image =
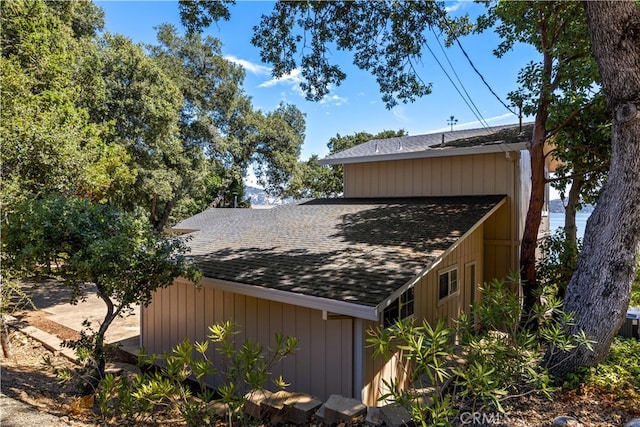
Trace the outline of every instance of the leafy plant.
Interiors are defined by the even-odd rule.
[[[578,255],[582,247],[582,240],[578,238],[576,242],[569,240],[563,229],[559,229],[552,235],[545,237],[540,244],[539,248],[542,255],[538,261],[536,267],[537,278],[542,286],[558,286],[561,295],[564,295],[564,291],[577,266]]]
[[[197,282],[201,274],[186,256],[187,248],[184,240],[157,233],[151,228],[147,219],[122,212],[110,205],[96,205],[83,198],[48,197],[40,200],[27,200],[18,204],[14,212],[9,213],[7,221],[2,230],[2,260],[16,271],[16,275],[23,277],[53,275],[71,289],[71,303],[76,304],[84,298],[84,292],[88,283],[95,284],[98,296],[104,301],[107,311],[95,335],[87,336],[75,349],[85,348],[90,352],[96,369],[93,378],[99,380],[104,375],[105,359],[104,337],[114,319],[130,314],[136,304],[149,305],[154,290],[170,285],[175,277],[182,276]]]
[[[7,358],[13,357],[13,352],[9,336],[9,332],[4,314],[10,314],[29,306],[34,307],[33,303],[26,293],[24,292],[16,281],[8,278],[5,271],[0,276],[0,340],[4,356]]]
[[[420,422],[422,426],[450,426],[449,418],[455,415],[456,411],[449,405],[449,399],[445,393],[445,385],[451,377],[451,362],[453,355],[453,330],[446,327],[445,321],[439,321],[433,328],[426,320],[417,326],[411,320],[398,320],[389,328],[378,328],[370,331],[367,340],[370,346],[374,347],[373,357],[384,357],[387,361],[393,355],[400,351],[403,357],[411,363],[402,365],[407,367],[406,378],[417,390],[432,389],[428,396],[429,403],[425,402],[424,394],[413,389],[406,390],[395,380],[383,381],[387,391],[381,395],[380,400],[390,400],[408,408],[414,420]]]
[[[640,341],[634,339],[615,337],[608,356],[604,362],[594,367],[581,369],[576,373],[568,375],[564,380],[563,387],[576,390],[581,393],[588,393],[593,390],[603,390],[613,395],[616,401],[632,403],[640,400],[640,357]]]
[[[472,305],[472,315],[463,314],[457,319],[455,328],[447,328],[442,320],[433,327],[425,321],[418,325],[411,321],[398,321],[390,327],[370,330],[367,341],[374,349],[373,356],[389,360],[395,354],[409,363],[401,363],[408,370],[402,374],[414,388],[406,388],[395,379],[382,381],[386,390],[380,399],[393,401],[407,408],[415,421],[425,425],[451,426],[452,419],[461,408],[468,408],[472,411],[491,410],[504,411],[503,402],[514,396],[533,393],[549,394],[554,388],[553,381],[544,362],[543,355],[547,347],[568,351],[579,346],[589,347],[591,343],[583,333],[571,335],[568,331],[573,322],[573,317],[562,311],[562,300],[557,297],[557,287],[551,286],[543,287],[537,297],[538,302],[528,319],[535,327],[522,323],[523,309],[518,292],[518,277],[512,276],[506,279],[490,281],[482,286],[482,300]],[[426,388],[432,390],[426,400],[420,391]]]
[[[172,352],[159,356],[142,353],[138,356],[141,364],[147,367],[149,371],[134,376],[131,380],[107,376],[100,382],[97,392],[98,406],[105,420],[122,418],[134,421],[151,417],[154,411],[179,414],[189,426],[214,425],[221,417],[221,407],[230,426],[241,418],[239,410],[245,402],[245,395],[249,390],[263,389],[271,375],[272,367],[297,350],[297,338],[275,334],[275,345],[266,349],[261,345],[247,338],[240,346],[235,339],[240,330],[229,321],[210,326],[208,340],[192,343],[188,338],[173,348]],[[205,381],[215,375],[222,380],[216,391],[209,388]],[[216,365],[211,357],[210,345],[221,357],[221,362]],[[273,380],[275,385],[283,389],[287,384],[280,377]],[[162,368],[156,369],[157,364]]]
[[[640,257],[638,263],[638,267],[636,273],[636,278],[632,286],[630,302],[630,306],[640,307]]]

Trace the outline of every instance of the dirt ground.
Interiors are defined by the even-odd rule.
[[[64,357],[46,349],[38,342],[16,330],[11,330],[11,340],[15,357],[11,359],[2,358],[2,392],[6,395],[32,406],[37,410],[52,414],[65,420],[64,424],[83,427],[100,425],[100,418],[94,410],[89,409],[81,410],[75,403],[78,399],[72,386],[58,384],[53,370],[44,368],[43,359],[48,356],[56,369],[73,368],[74,364]],[[580,395],[573,393],[568,395],[558,395],[552,400],[535,396],[524,396],[505,403],[506,415],[498,422],[484,425],[535,427],[551,426],[553,418],[560,415],[571,416],[579,420],[584,427],[620,427],[633,418],[640,417],[640,402],[618,402],[605,395]],[[39,327],[46,329],[47,325],[53,326],[47,331],[71,338],[74,332],[46,322],[35,312],[23,318],[34,321],[34,325],[39,322]],[[474,414],[467,414],[455,424],[460,425],[475,425],[469,422]]]
[[[74,403],[77,399],[75,387],[68,385],[62,385],[57,381],[55,369],[72,369],[76,365],[68,359],[45,348],[41,343],[18,331],[11,329],[10,338],[14,355],[12,359],[1,358],[1,379],[2,393],[8,397],[15,399],[30,406],[33,410],[50,414],[60,418],[66,424],[76,426],[94,426],[99,424],[99,418],[91,410],[79,411],[74,408]],[[45,357],[50,358],[52,369],[46,368],[44,364]]]

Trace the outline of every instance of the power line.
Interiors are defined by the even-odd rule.
[[[480,72],[476,67],[462,46],[458,38],[454,36],[457,44],[473,69],[480,78],[485,85],[498,101],[510,112],[515,115],[517,115],[517,113],[504,103],[504,102],[496,93],[491,87]]]
[[[468,107],[484,128],[488,128],[488,127],[471,106],[467,100],[448,73],[446,69],[445,69],[440,61],[436,56],[431,48],[427,42],[425,45],[441,69],[454,87],[465,103]]]
[[[436,33],[432,28],[432,32],[436,38],[437,41],[443,54],[461,87],[464,92],[468,98],[473,107],[477,113],[476,117],[480,116],[480,121],[485,127],[489,127],[489,125],[484,118],[468,92],[465,86],[458,75],[449,58]]]
[[[438,9],[441,13],[441,17],[444,23],[448,28],[451,35],[452,35],[460,49],[476,74],[480,77],[481,80],[491,93],[508,111],[517,116],[518,114],[508,106],[492,88],[470,58],[466,51],[462,46],[460,41],[451,27],[447,18],[447,12],[438,7]]]

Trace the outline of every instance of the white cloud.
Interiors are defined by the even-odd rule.
[[[405,114],[404,108],[401,106],[396,106],[392,108],[392,113],[394,117],[401,121],[406,123],[412,121]]]
[[[335,95],[328,95],[324,97],[320,100],[320,104],[324,105],[328,105],[341,106],[348,103],[348,98],[342,97],[338,95],[334,94]]]
[[[294,69],[292,72],[279,78],[274,78],[265,82],[261,83],[258,87],[271,87],[275,86],[279,84],[292,85],[299,86],[299,83],[303,80],[300,76],[300,69]]]
[[[457,11],[465,5],[463,4],[467,2],[465,1],[458,1],[445,7],[445,11],[448,13],[456,12]]]
[[[256,75],[270,75],[272,70],[268,67],[260,64],[253,63],[249,61],[242,59],[236,57],[231,55],[228,55],[223,58],[229,61],[236,64],[242,66],[245,70],[250,72]]]

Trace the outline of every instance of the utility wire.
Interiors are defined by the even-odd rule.
[[[443,22],[449,29],[450,34],[452,35],[460,49],[476,74],[480,77],[481,80],[491,93],[508,111],[517,116],[519,115],[507,105],[496,93],[485,79],[481,72],[477,68],[463,47],[459,39],[455,34],[451,26],[447,17],[447,12],[438,7]]]
[[[458,38],[454,36],[456,42],[471,66],[476,73],[481,79],[485,85],[494,96],[508,111],[517,116],[518,114],[509,107],[494,91],[474,64],[467,53],[462,46]]]
[[[480,116],[480,121],[483,126],[487,128],[490,127],[486,120],[483,116],[464,85],[452,64],[436,32],[431,28],[432,32],[436,38],[437,41],[440,48],[452,71],[464,92],[469,100],[469,101],[477,113],[476,117]]]
[[[483,121],[469,103],[466,98],[461,92],[449,74],[440,61],[436,56],[431,48],[427,42],[425,45],[441,69],[454,87],[465,103],[484,128],[488,128]]]

